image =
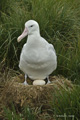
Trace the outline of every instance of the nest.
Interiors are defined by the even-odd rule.
[[[39,85],[35,86],[37,85],[32,85],[32,83],[30,81],[32,80],[28,79],[28,83],[31,85],[23,85],[24,77],[23,75],[19,75],[19,76],[14,77],[6,83],[2,92],[1,91],[0,103],[1,105],[0,106],[2,106],[10,107],[13,102],[16,107],[17,105],[17,110],[19,107],[19,109],[24,106],[29,106],[34,108],[42,106],[45,109],[49,108],[50,101],[54,100],[53,99],[53,95],[56,94],[56,91],[62,89],[63,89],[67,90],[72,89],[73,85],[72,85],[71,81],[70,81],[66,79],[62,76],[51,76],[50,79],[51,83],[50,84],[42,85],[44,86]],[[2,107],[0,109],[1,111],[2,109]]]

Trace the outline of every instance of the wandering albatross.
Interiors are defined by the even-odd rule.
[[[47,84],[48,83],[50,83],[49,79],[48,78],[49,75],[56,69],[57,65],[57,58],[55,50],[53,45],[48,43],[42,36],[41,38],[40,32],[39,25],[36,21],[32,20],[30,20],[25,23],[25,28],[23,32],[17,39],[18,43],[19,42],[25,37],[28,35],[27,41],[24,45],[22,49],[22,51],[20,57],[19,67],[25,74],[25,80],[24,84],[26,85],[28,84],[27,81],[27,76],[33,80],[44,80],[46,77],[48,80]]]

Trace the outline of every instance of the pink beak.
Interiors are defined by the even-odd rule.
[[[28,35],[28,31],[27,28],[25,28],[22,34],[17,38],[17,42],[20,42],[24,37]]]

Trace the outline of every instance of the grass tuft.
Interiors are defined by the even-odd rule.
[[[16,42],[18,36],[22,33],[24,26],[24,24],[27,20],[32,19],[36,20],[39,24],[40,25],[41,35],[49,42],[53,44],[56,50],[57,55],[58,59],[58,66],[56,72],[55,70],[55,74],[61,74],[70,79],[75,83],[80,84],[80,77],[79,73],[80,69],[80,34],[79,36],[80,30],[80,1],[78,0],[63,0],[43,0],[45,1],[39,0],[40,1],[35,0],[31,0],[29,1],[25,0],[21,1],[16,0],[10,1],[12,0],[6,0],[6,2],[5,2],[1,0],[0,7],[0,16],[1,14],[0,21],[0,61],[5,63],[4,64],[7,66],[18,70],[18,63],[21,50],[23,45],[26,42],[26,38],[20,43],[18,45],[17,40]]]
[[[73,90],[71,91],[67,91],[63,90],[59,92],[59,90],[53,99],[52,108],[53,106],[54,116],[57,118],[55,119],[61,118],[61,120],[64,120],[65,117],[67,120],[78,120],[80,117],[80,96],[79,98],[80,94],[80,86],[75,86]]]
[[[29,107],[24,107],[22,112],[20,113],[17,112],[15,106],[12,104],[11,108],[12,106],[11,110],[10,108],[4,108],[5,118],[9,120],[24,120],[22,119],[27,120],[35,120],[35,115],[34,115]]]

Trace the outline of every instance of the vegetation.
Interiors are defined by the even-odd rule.
[[[35,120],[35,116],[30,109],[30,108],[25,107],[23,111],[21,112],[23,113],[18,113],[18,115],[14,105],[12,103],[12,107],[11,111],[8,107],[7,110],[5,107],[4,110],[5,114],[5,118],[9,120],[23,120],[24,117],[24,120],[28,120],[26,119],[31,120]]]
[[[46,112],[44,112],[44,116],[42,118],[44,120],[48,120],[50,119],[55,120],[53,119],[60,120],[79,120],[80,116],[80,86],[75,86],[73,90],[71,91],[67,91],[64,89],[63,91],[63,89],[59,91],[56,91],[58,92],[54,95],[56,96],[53,96],[53,100],[50,104],[51,108],[48,113],[46,117]],[[11,109],[9,108],[5,108],[4,110],[5,114],[5,118],[9,120],[24,120],[22,119],[27,120],[41,120],[41,114],[43,115],[43,110],[42,110],[40,105],[40,108],[36,108],[35,110],[32,108],[27,107],[23,108],[21,109],[23,110],[16,109],[16,107],[14,107],[13,103]]]
[[[23,45],[26,41],[26,37],[21,43],[17,43],[17,38],[22,32],[24,28],[24,24],[27,20],[32,19],[36,20],[39,24],[40,26],[41,36],[43,36],[46,40],[54,45],[57,54],[58,62],[58,66],[56,70],[53,74],[57,74],[56,75],[60,74],[64,76],[73,81],[73,83],[78,84],[80,85],[80,4],[80,0],[29,0],[5,0],[0,0],[0,63],[2,64],[3,68],[10,68],[19,71],[18,65],[20,53]],[[79,87],[75,87],[73,91],[71,93],[66,91],[62,91],[62,93],[57,93],[57,96],[55,97],[55,101],[53,101],[52,106],[54,106],[52,110],[55,115],[73,115],[74,113],[75,118],[72,120],[78,120],[80,116],[80,90],[80,86]],[[22,113],[17,115],[16,111],[15,113],[15,108],[12,109],[14,109],[13,115],[12,112],[13,110],[5,109],[7,118],[9,120],[13,119],[18,120],[22,120],[25,115]],[[35,119],[34,115],[31,112],[30,116],[26,116],[28,117],[32,117],[31,116]],[[30,120],[33,118],[28,118],[26,119]],[[12,119],[14,113],[15,117],[13,118]],[[56,119],[58,119],[57,116]],[[57,104],[56,102],[57,99]]]
[[[25,22],[30,19],[34,19],[34,20],[38,21],[39,25],[40,25],[41,35],[51,43],[54,44],[56,51],[58,59],[58,66],[56,71],[55,74],[61,74],[72,80],[72,81],[76,83],[80,83],[80,74],[79,76],[80,68],[80,55],[79,57],[80,51],[80,39],[79,41],[80,34],[79,36],[80,30],[80,9],[79,4],[80,6],[80,1],[78,0],[56,0],[43,0],[45,1],[39,0],[40,1],[34,0],[29,0],[31,1],[26,0],[20,1],[16,0],[10,1],[12,0],[6,0],[6,4],[4,1],[5,0],[1,0],[0,7],[1,5],[0,16],[0,41],[0,61],[1,61],[8,66],[15,69],[18,68],[18,63],[21,50],[23,45],[26,41],[26,37],[22,42],[18,44],[16,40],[17,40],[17,38],[21,33],[23,31],[24,25]]]
[[[61,92],[57,92],[57,95],[56,93],[55,98],[53,102],[52,101],[52,106],[54,113],[54,117],[55,115],[56,119],[61,118],[61,120],[64,120],[65,117],[67,120],[78,120],[80,117],[80,96],[79,98],[80,94],[80,86],[75,86],[73,90],[71,92],[69,91],[62,90]]]

